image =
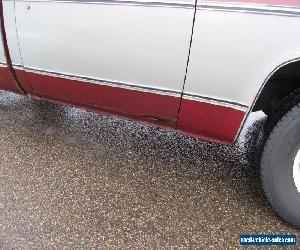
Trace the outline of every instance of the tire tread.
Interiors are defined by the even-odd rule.
[[[272,188],[271,181],[271,176],[268,174],[267,163],[271,160],[273,147],[272,147],[280,134],[284,131],[284,127],[290,122],[296,119],[300,116],[300,103],[298,103],[284,114],[270,132],[266,140],[265,145],[262,152],[261,161],[261,172],[262,186],[264,190],[270,204],[279,215],[287,220],[288,223],[293,224],[293,222],[289,220],[289,216],[284,210],[280,203],[275,197],[277,197],[272,193],[274,192]],[[296,227],[300,227],[300,225],[295,225]]]

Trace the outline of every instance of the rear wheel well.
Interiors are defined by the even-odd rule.
[[[259,96],[252,110],[253,111],[263,111],[267,115],[267,119],[264,122],[257,139],[256,144],[255,158],[258,165],[260,164],[261,154],[267,138],[273,129],[276,125],[287,112],[294,106],[300,103],[300,58],[299,61],[294,62],[286,65],[278,69],[270,78],[266,83]]]
[[[285,102],[285,106],[289,100],[293,99],[297,96],[300,96],[300,60],[298,61],[292,62],[278,69],[270,78],[266,83],[261,92],[254,106],[252,111],[257,111],[262,110],[267,116],[272,115],[278,111]]]

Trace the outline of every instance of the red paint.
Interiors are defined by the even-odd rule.
[[[244,112],[231,108],[195,101],[183,99],[181,103],[180,113],[177,120],[177,114],[180,103],[180,97],[176,97],[121,88],[91,83],[28,72],[25,74],[19,70],[15,71],[21,76],[24,81],[28,80],[32,84],[27,86],[28,90],[33,89],[32,95],[47,100],[58,103],[68,104],[105,114],[114,115],[121,117],[132,119],[137,121],[155,125],[166,129],[177,130],[181,133],[207,140],[225,144],[229,144],[233,142],[245,115]],[[5,89],[16,92],[16,89],[11,89],[9,83]],[[0,83],[9,79],[1,79],[3,75],[0,70]]]
[[[238,3],[258,4],[270,5],[287,6],[296,7],[300,7],[300,1],[298,0],[220,0],[214,1],[216,0],[206,0],[207,2],[211,1],[215,2]]]
[[[17,87],[9,69],[7,67],[1,66],[0,69],[0,89],[2,89],[14,92],[19,94],[23,94],[22,93]]]
[[[14,68],[15,73],[18,80],[21,84],[22,85],[22,89],[27,93],[32,93],[32,87],[29,82],[27,78],[26,72],[23,70]]]
[[[58,100],[64,100],[70,103],[82,106],[87,106],[94,109],[101,109],[107,112],[111,112],[133,116],[137,116],[141,119],[152,120],[155,118],[162,120],[169,123],[175,123],[177,118],[178,109],[180,104],[180,97],[176,97],[145,92],[117,87],[108,86],[57,77],[50,76],[29,72],[27,72],[28,79],[31,84],[34,91],[34,95],[51,98]]]
[[[177,124],[177,128],[182,131],[191,135],[205,139],[222,143],[229,144],[233,142],[237,134],[241,124],[246,113],[232,108],[216,105],[190,100],[183,99],[181,105],[180,112]]]

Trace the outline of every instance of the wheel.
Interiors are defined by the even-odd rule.
[[[287,111],[277,122],[269,134],[265,143],[261,158],[261,177],[264,190],[267,198],[272,206],[284,220],[295,227],[300,228],[300,102]]]

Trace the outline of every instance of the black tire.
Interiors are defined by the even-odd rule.
[[[295,158],[300,148],[300,103],[299,103],[293,107],[282,116],[269,134],[262,152],[261,163],[261,174],[262,184],[266,195],[271,205],[286,222],[300,229],[300,189],[299,192],[295,184],[293,171],[295,163]]]

